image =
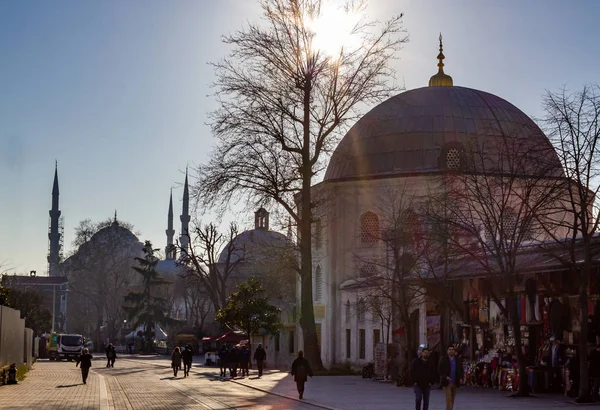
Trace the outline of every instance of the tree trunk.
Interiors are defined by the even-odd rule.
[[[588,328],[588,303],[587,286],[590,274],[590,265],[586,256],[586,262],[581,270],[579,280],[579,295],[580,317],[581,328],[578,351],[579,349],[580,372],[579,377],[580,381],[577,402],[580,403],[587,403],[591,402],[589,374],[588,355],[588,344],[587,340]],[[585,250],[590,248],[586,245]]]
[[[516,394],[515,395],[519,397],[529,397],[529,391],[528,376],[525,359],[521,345],[522,339],[521,337],[520,318],[518,314],[517,303],[517,299],[514,294],[514,291],[511,291],[507,301],[508,304],[515,341],[515,351],[517,359],[519,374],[519,382]]]
[[[301,319],[300,323],[303,333],[305,357],[315,369],[319,370],[323,368],[318,342],[314,317],[312,286],[312,257],[311,242],[312,200],[311,189],[312,173],[310,145],[310,99],[312,86],[310,77],[307,77],[304,89],[303,145],[302,150],[302,182],[300,216],[300,253],[301,259],[300,263],[301,281]]]

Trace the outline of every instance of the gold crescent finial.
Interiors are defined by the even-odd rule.
[[[444,73],[443,69],[444,65],[443,61],[445,57],[443,53],[443,42],[442,44],[443,37],[440,31],[439,40],[439,53],[437,57],[438,61],[438,73],[431,77],[429,81],[429,86],[453,86],[453,82],[452,77]]]

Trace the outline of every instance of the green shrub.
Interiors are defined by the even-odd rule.
[[[17,380],[20,381],[24,380],[29,369],[28,370],[27,364],[23,364],[17,368]]]

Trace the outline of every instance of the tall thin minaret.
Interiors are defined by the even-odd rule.
[[[59,190],[57,168],[57,162],[55,162],[55,169],[52,193],[52,207],[49,212],[50,218],[50,224],[48,236],[49,240],[48,271],[49,276],[60,276],[59,268],[60,258],[60,242],[61,237],[60,228],[60,218],[61,212],[59,209]]]
[[[173,240],[175,232],[173,228],[173,207],[172,192],[172,188],[171,190],[169,203],[168,214],[168,220],[166,233],[167,237],[167,245],[165,249],[165,255],[167,260],[172,260],[176,258],[176,250],[174,246]]]
[[[181,257],[185,257],[187,254],[189,243],[189,223],[190,219],[189,210],[189,199],[188,176],[188,170],[186,166],[186,174],[184,186],[182,209],[182,213],[180,217],[181,223],[181,231],[179,241],[181,249]]]

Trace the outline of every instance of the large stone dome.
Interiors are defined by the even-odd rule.
[[[524,113],[506,100],[489,93],[469,88],[453,86],[430,86],[404,92],[389,99],[374,108],[360,119],[343,138],[333,153],[325,175],[325,181],[380,178],[442,171],[447,168],[447,158],[443,155],[449,148],[464,149],[475,145],[493,151],[508,137],[519,143],[519,152],[528,152],[530,163],[538,165],[543,162],[553,176],[563,176],[561,164],[550,142],[538,126]],[[541,173],[532,169],[532,173]]]

